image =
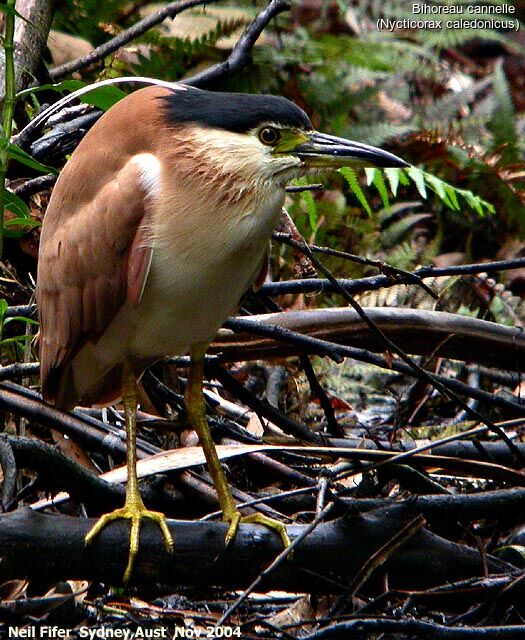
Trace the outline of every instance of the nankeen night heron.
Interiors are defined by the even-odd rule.
[[[44,398],[65,411],[79,404],[109,404],[121,397],[125,407],[128,476],[125,507],[101,517],[85,539],[89,543],[111,520],[131,518],[129,557],[123,580],[130,579],[139,544],[141,520],[148,517],[159,524],[168,552],[174,544],[163,514],[146,510],[139,492],[136,469],[136,415],[138,400],[137,382],[147,366],[164,357],[190,353],[192,363],[185,393],[188,418],[199,437],[216,488],[224,519],[229,525],[226,541],[232,540],[240,522],[257,522],[278,531],[285,545],[289,544],[285,526],[260,514],[244,517],[237,510],[207,425],[202,390],[204,356],[209,342],[265,267],[269,240],[284,203],[286,183],[299,176],[347,165],[387,167],[405,166],[406,162],[383,150],[316,132],[304,111],[288,100],[278,96],[218,93],[175,84],[140,89],[114,105],[88,132],[64,168],[56,184],[43,223],[40,246],[37,293],[40,322],[41,379]]]

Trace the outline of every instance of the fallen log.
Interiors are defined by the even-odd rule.
[[[116,522],[105,528],[90,547],[85,546],[83,538],[96,521],[90,519],[36,513],[27,507],[0,516],[0,580],[46,578],[49,582],[67,579],[95,580],[115,584],[120,584],[128,555],[128,523]],[[201,587],[219,586],[228,589],[243,589],[282,551],[279,538],[272,532],[258,525],[241,525],[234,543],[225,550],[224,541],[227,525],[223,523],[174,521],[168,523],[176,544],[173,555],[166,555],[158,529],[148,521],[143,526],[140,549],[133,578],[135,584],[191,585]],[[338,592],[348,585],[370,557],[401,531],[413,513],[397,504],[365,513],[349,513],[332,521],[321,524],[300,542],[291,559],[284,560],[267,578],[261,588],[265,590],[280,589],[298,592]],[[366,588],[380,587],[382,577],[388,572],[389,588],[408,589],[424,589],[451,581],[484,575],[484,560],[478,551],[442,538],[423,528],[401,545],[372,576]],[[491,573],[510,573],[515,567],[488,555],[485,568]],[[306,525],[291,525],[288,529],[292,541],[304,531]]]

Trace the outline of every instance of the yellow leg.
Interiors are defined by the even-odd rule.
[[[204,369],[204,358],[208,344],[197,344],[192,346],[190,353],[191,357],[191,365],[185,395],[185,403],[189,421],[197,433],[206,458],[209,470],[213,480],[223,514],[223,520],[229,523],[229,528],[225,540],[227,545],[235,536],[240,523],[256,523],[261,524],[277,532],[280,536],[284,546],[288,547],[290,543],[286,528],[283,523],[258,513],[253,515],[242,516],[236,506],[220,461],[207,423],[202,389]]]
[[[150,519],[157,523],[161,530],[167,552],[172,553],[174,544],[164,514],[147,510],[140,495],[136,467],[137,462],[136,447],[136,416],[138,401],[138,395],[135,376],[129,367],[125,364],[123,376],[123,398],[125,413],[127,448],[127,464],[128,478],[126,488],[126,499],[124,507],[102,516],[88,533],[85,539],[86,544],[90,544],[93,540],[108,523],[118,519],[131,519],[131,525],[128,562],[124,575],[124,582],[127,583],[131,577],[136,556],[139,548],[141,523],[144,518]]]

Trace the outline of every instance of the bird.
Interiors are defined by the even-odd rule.
[[[369,145],[317,132],[304,110],[283,96],[209,91],[178,83],[164,82],[133,91],[106,111],[80,142],[62,170],[51,195],[41,229],[36,294],[40,326],[39,341],[42,394],[45,401],[66,412],[76,406],[109,405],[122,399],[125,414],[127,480],[125,506],[102,516],[85,537],[89,545],[111,521],[130,519],[128,559],[122,581],[130,581],[140,545],[142,520],[149,519],[159,526],[167,553],[173,552],[174,543],[164,515],[147,509],[140,495],[136,467],[136,416],[139,402],[138,385],[146,367],[166,357],[189,354],[191,363],[184,395],[188,421],[197,432],[228,528],[225,543],[232,541],[241,522],[257,522],[277,532],[284,546],[291,544],[284,524],[260,514],[242,516],[236,506],[207,424],[203,393],[204,359],[208,345],[226,318],[235,313],[242,297],[266,272],[269,241],[284,204],[286,184],[299,177],[347,166],[404,167],[407,163],[391,153]]]

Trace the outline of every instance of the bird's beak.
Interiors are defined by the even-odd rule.
[[[346,166],[361,167],[405,167],[409,164],[393,154],[373,146],[313,131],[315,132],[307,134],[307,140],[301,142],[287,153],[299,157],[307,167],[316,168],[337,168]]]

